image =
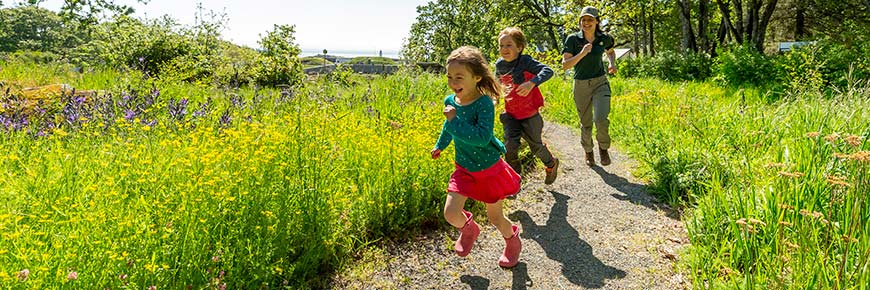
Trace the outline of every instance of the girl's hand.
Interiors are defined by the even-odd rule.
[[[439,158],[442,151],[436,148],[434,149],[432,149],[430,153],[432,158],[433,159],[437,159]]]
[[[443,113],[448,121],[452,121],[452,119],[454,119],[456,115],[456,111],[455,107],[451,106],[452,105],[448,105],[443,109]]]
[[[518,95],[523,96],[527,96],[530,92],[535,86],[536,85],[532,82],[528,81],[519,86],[517,90]]]
[[[581,51],[581,53],[586,54],[590,53],[592,49],[592,44],[590,43],[588,43],[584,45]]]
[[[611,64],[610,64],[608,69],[608,73],[615,75],[617,72],[617,67],[615,65]]]

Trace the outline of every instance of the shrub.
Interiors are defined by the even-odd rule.
[[[256,75],[256,80],[258,84],[275,86],[278,85],[294,85],[300,82],[302,78],[302,67],[298,59],[298,55],[301,51],[299,47],[294,43],[295,39],[295,26],[289,25],[278,25],[276,24],[273,31],[268,32],[266,36],[261,39],[259,43],[263,49],[262,56],[258,61],[257,67],[259,70]]]
[[[704,53],[696,53],[692,52],[680,53],[669,51],[664,51],[653,57],[643,57],[625,60],[618,63],[620,75],[628,77],[653,77],[665,80],[674,81],[701,80],[709,78],[712,73],[711,69],[712,63],[710,56]]]
[[[728,84],[737,86],[752,85],[759,86],[770,82],[772,76],[776,75],[777,71],[773,61],[750,45],[731,46],[731,49],[721,52],[716,61],[717,70],[719,78]]]

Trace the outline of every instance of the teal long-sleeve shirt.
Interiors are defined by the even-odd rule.
[[[450,105],[456,108],[456,117],[450,121],[445,120],[439,137],[435,147],[440,150],[444,150],[453,140],[455,144],[455,161],[461,166],[471,172],[480,171],[490,167],[498,161],[501,154],[505,152],[505,148],[502,142],[493,135],[495,111],[492,99],[488,96],[484,95],[474,102],[463,106],[456,103],[453,95],[448,95],[444,101],[445,106]]]

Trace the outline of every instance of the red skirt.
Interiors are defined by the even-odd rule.
[[[516,194],[520,190],[521,178],[501,157],[494,165],[481,171],[471,172],[456,163],[456,169],[450,178],[447,190],[449,192],[455,192],[472,199],[486,203],[494,203],[507,197]]]

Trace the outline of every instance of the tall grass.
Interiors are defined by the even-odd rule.
[[[764,93],[753,90],[724,89],[709,83],[668,83],[660,81],[636,79],[614,79],[612,83],[614,94],[612,101],[611,131],[616,143],[640,161],[654,193],[665,201],[690,207],[685,218],[692,244],[682,265],[691,277],[696,288],[763,289],[866,289],[870,283],[870,227],[870,206],[865,197],[870,190],[870,145],[867,140],[870,135],[870,94],[866,88],[857,88],[832,96],[824,96],[807,92],[797,92],[773,104]],[[571,82],[547,82],[543,88],[548,98],[548,117],[569,124],[577,124],[571,93]]]
[[[316,287],[325,274],[345,261],[360,248],[385,237],[401,236],[410,229],[438,219],[445,180],[453,165],[448,162],[432,162],[428,154],[441,126],[440,104],[447,90],[438,76],[401,74],[388,77],[353,78],[346,87],[322,78],[284,91],[256,89],[222,91],[202,85],[185,85],[144,78],[134,73],[97,72],[80,75],[58,67],[30,66],[4,63],[0,79],[21,84],[69,83],[80,89],[98,89],[102,96],[148,95],[155,98],[154,103],[137,112],[137,118],[125,118],[122,110],[112,119],[99,114],[59,124],[38,134],[33,126],[22,129],[0,128],[0,284],[0,288],[60,289],[147,288],[167,289]],[[171,109],[183,99],[190,102],[185,111]],[[46,120],[63,119],[59,108]]]

